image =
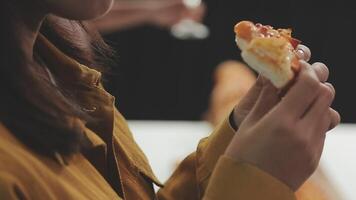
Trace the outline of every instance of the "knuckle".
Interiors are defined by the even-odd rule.
[[[293,128],[293,132],[292,139],[293,139],[296,146],[301,152],[303,154],[306,156],[307,156],[310,154],[312,145],[309,145],[314,141],[310,141],[312,140],[312,137],[309,137],[309,134],[306,134],[304,126],[302,126],[302,124],[297,125]]]
[[[323,63],[321,62],[316,62],[312,64],[312,66],[317,67],[323,70],[329,71],[328,67]]]
[[[331,116],[332,120],[335,125],[339,124],[341,121],[341,117],[339,113],[337,111],[333,110],[331,112]]]
[[[307,89],[308,88],[312,90],[317,90],[319,86],[319,82],[317,78],[316,79],[315,74],[310,71],[307,72],[303,73],[301,76],[301,82],[302,80],[305,85]]]
[[[300,151],[300,152],[306,156],[310,153],[310,151],[308,147],[309,142],[307,137],[305,137],[305,135],[300,133],[300,132],[295,134],[294,135],[293,139],[297,147]]]
[[[293,121],[289,115],[282,118],[279,122],[275,122],[278,123],[278,127],[280,131],[284,133],[287,132],[293,132],[292,134],[294,135],[294,130],[296,130],[292,127],[294,127],[293,122]]]
[[[325,101],[329,101],[333,100],[334,96],[334,94],[333,90],[329,87],[325,85],[322,85],[321,83],[320,92],[321,97],[325,99]]]
[[[327,66],[323,63],[319,62],[317,62],[312,65],[313,69],[322,75],[327,76],[329,74],[329,70]]]

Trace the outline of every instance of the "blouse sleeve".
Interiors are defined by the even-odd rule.
[[[278,180],[254,166],[243,163],[238,163],[222,155],[236,132],[231,126],[228,119],[227,119],[217,127],[210,136],[200,141],[196,151],[190,155],[181,163],[162,189],[159,190],[157,195],[159,200],[197,200],[201,199],[208,200],[218,200],[222,199],[227,200],[238,199],[261,200],[259,199],[270,200],[295,200],[295,196],[292,190]]]

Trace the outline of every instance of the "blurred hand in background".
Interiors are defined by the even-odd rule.
[[[214,73],[214,86],[211,94],[209,107],[203,118],[214,126],[216,126],[230,114],[234,108],[246,94],[256,81],[256,77],[254,73],[249,69],[249,67],[242,63],[237,61],[230,60],[222,63],[217,67]]]
[[[96,26],[101,33],[109,33],[125,29],[146,25],[150,25],[163,28],[169,28],[176,24],[183,19],[187,19],[188,18],[198,22],[202,20],[205,14],[206,8],[204,4],[201,5],[195,8],[189,8],[185,5],[183,0],[171,0],[163,1],[159,0],[137,1],[132,1],[119,0],[115,1],[114,5],[110,12],[105,16],[100,18],[93,21],[94,26]]]

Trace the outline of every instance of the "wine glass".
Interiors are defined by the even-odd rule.
[[[189,39],[204,39],[208,37],[210,33],[209,28],[205,25],[190,18],[182,19],[179,23],[172,26],[171,30],[171,34],[178,39],[186,40]],[[202,4],[202,0],[183,0],[184,5],[189,9],[192,10],[197,8]]]

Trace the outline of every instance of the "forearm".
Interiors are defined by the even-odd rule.
[[[124,29],[129,28],[136,26],[149,24],[161,27],[169,27],[173,25],[179,21],[187,12],[185,7],[181,0],[169,0],[165,1],[151,0],[153,1],[131,2],[116,2],[111,11],[105,16],[93,22],[99,30],[99,31],[103,33],[107,33]]]
[[[120,9],[116,9],[111,11],[107,15],[103,17],[93,21],[93,23],[101,33],[108,33],[133,27],[145,24],[149,22],[149,12],[142,10],[139,8],[129,10],[129,8],[126,9],[122,8]]]

